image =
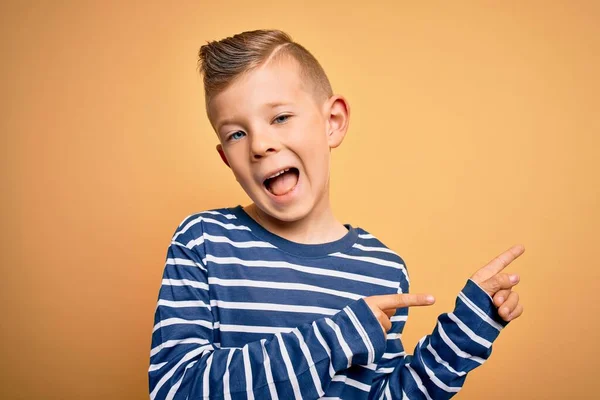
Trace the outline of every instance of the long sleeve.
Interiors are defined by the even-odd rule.
[[[196,246],[201,239],[185,238],[178,232],[169,248],[155,315],[149,371],[149,390],[151,399],[188,399],[223,398],[230,399],[247,398],[316,399],[323,395],[334,374],[354,364],[372,364],[381,358],[385,345],[379,324],[363,299],[353,301],[335,315],[318,319],[286,332],[282,331],[259,341],[251,342],[240,348],[219,348],[220,344],[215,342],[213,333],[219,324],[213,313],[214,306],[210,302],[208,271],[200,246]]]
[[[431,334],[424,337],[418,342],[413,354],[395,358],[391,363],[384,358],[378,367],[380,373],[376,379],[380,381],[375,384],[369,398],[376,399],[448,399],[454,396],[463,386],[468,372],[481,365],[490,356],[493,342],[507,323],[500,318],[490,296],[470,279],[457,297],[454,311],[439,316],[435,328]],[[392,327],[399,331],[403,330],[404,317],[400,317],[401,324]]]

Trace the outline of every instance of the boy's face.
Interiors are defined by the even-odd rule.
[[[334,96],[322,102],[317,101],[311,86],[302,81],[298,63],[286,56],[278,60],[274,60],[239,78],[226,89],[213,97],[208,106],[210,119],[221,143],[217,149],[244,190],[261,211],[281,221],[297,221],[329,208],[328,186],[330,165],[330,149],[341,144],[347,128],[349,110],[345,98]]]

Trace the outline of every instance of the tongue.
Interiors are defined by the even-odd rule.
[[[296,183],[297,185],[298,178],[297,174],[291,171],[288,171],[274,178],[269,181],[269,188],[271,192],[275,195],[281,195],[285,194],[295,187]]]

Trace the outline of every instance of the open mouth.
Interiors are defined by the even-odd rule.
[[[296,167],[291,167],[280,171],[265,180],[263,183],[266,189],[272,194],[276,196],[281,196],[286,194],[295,188],[298,182],[299,176],[299,171]]]

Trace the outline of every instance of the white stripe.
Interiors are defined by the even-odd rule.
[[[376,237],[371,234],[359,234],[358,237],[364,239],[376,239]]]
[[[254,400],[252,370],[250,360],[248,346],[244,346],[242,350],[243,359],[246,383],[246,393],[249,400]]]
[[[178,227],[180,228],[186,221],[192,217],[196,216],[209,215],[213,215],[222,216],[228,219],[237,219],[236,215],[230,214],[223,214],[223,213],[211,210],[206,210],[208,211],[203,211],[199,213],[191,214],[182,220]]]
[[[406,352],[402,351],[404,352],[390,353],[384,353],[382,357],[384,359],[393,359],[398,357],[402,357],[406,356]]]
[[[476,334],[452,312],[448,313],[448,317],[457,324],[457,325],[470,339],[483,346],[487,348],[491,347],[492,343],[484,338],[481,337]]]
[[[442,359],[439,355],[431,345],[432,344],[427,344],[427,348],[432,355],[433,355],[436,362],[442,365],[447,369],[454,374],[458,376],[463,376],[467,373],[463,371],[457,371],[450,366],[449,363]],[[421,346],[425,339],[425,337],[421,339],[420,344],[421,344]]]
[[[348,376],[342,375],[337,375],[333,377],[332,381],[342,382],[348,385],[359,389],[366,392],[370,392],[371,387],[370,386],[356,380],[346,377]]]
[[[272,373],[270,359],[266,350],[264,344],[266,340],[262,338],[260,341],[262,349],[264,362],[263,364],[265,369],[266,379],[271,397],[272,400],[278,400],[278,397]]]
[[[396,289],[398,285],[397,282],[350,273],[327,269],[313,267],[303,266],[282,261],[250,260],[242,260],[236,257],[216,257],[208,254],[205,260],[221,265],[240,265],[248,267],[271,268],[281,268],[290,269],[306,273],[331,277],[337,277],[354,281],[365,282]]]
[[[175,258],[167,258],[166,263],[167,265],[182,266],[188,266],[197,267],[205,271],[206,271],[206,269],[203,265],[192,260],[187,259]]]
[[[329,255],[332,256],[365,262],[397,269],[404,269],[404,265],[400,263],[396,262],[373,257],[363,256],[354,256],[343,253],[337,252]]]
[[[152,331],[153,332],[163,327],[179,324],[188,325],[197,325],[212,329],[213,325],[209,322],[204,320],[188,320],[180,318],[169,318],[158,322],[154,327]]]
[[[406,315],[395,315],[390,318],[391,323],[392,322],[406,322],[408,316]]]
[[[435,376],[435,373],[428,368],[421,354],[419,352],[419,357],[427,374],[432,382],[441,389],[447,392],[454,393],[456,393],[460,391],[461,387],[450,387],[443,383],[440,379]]]
[[[225,214],[212,210],[207,210],[209,211],[204,211],[199,214],[209,214],[222,216],[228,219],[237,219],[237,217],[235,215],[231,214]]]
[[[187,248],[191,250],[193,249],[193,247],[199,246],[203,244],[205,240],[204,236],[204,232],[202,236],[194,239],[184,244],[176,241],[172,241],[173,244],[182,245]]]
[[[438,320],[437,327],[438,325],[438,330],[442,339],[458,356],[463,358],[470,359],[480,364],[483,364],[485,360],[479,357],[474,356],[461,350],[448,336],[445,332],[440,322]]]
[[[190,250],[186,245],[175,240],[173,240],[171,241],[171,245],[172,245],[188,249],[189,250]]]
[[[384,247],[374,247],[364,246],[357,243],[355,243],[352,247],[359,249],[359,250],[368,251],[383,252],[392,254],[396,255],[396,253],[392,250],[388,248]]]
[[[402,400],[410,400],[405,392],[402,390]]]
[[[241,325],[220,324],[220,328],[221,332],[230,332],[253,333],[270,333],[270,334],[291,332],[290,331],[295,328],[291,327],[279,327],[263,326]]]
[[[397,340],[402,338],[402,333],[388,333],[386,337],[387,340]]]
[[[367,363],[370,364],[374,362],[375,352],[374,347],[371,342],[366,331],[363,328],[354,312],[348,306],[343,309],[348,316],[350,320],[361,337],[364,344],[368,352]]]
[[[425,396],[427,400],[432,400],[418,375],[414,370],[409,364],[405,364],[405,366],[409,371],[416,383],[418,387]]]
[[[201,307],[206,308],[210,310],[211,306],[199,300],[177,301],[167,300],[161,299],[157,301],[157,306],[161,306],[175,308],[197,307]]]
[[[214,352],[213,354],[212,352],[207,359],[206,365],[203,378],[203,397],[205,398],[209,398],[210,390],[210,371],[213,359]]]
[[[315,388],[320,398],[324,393],[321,381],[317,372],[316,367],[309,349],[304,340],[304,339],[297,329],[295,329],[292,331],[297,338],[300,344],[300,348],[307,362]]]
[[[234,241],[224,236],[214,236],[203,232],[204,239],[214,243],[226,243],[238,248],[277,248],[270,243],[262,241],[248,241],[240,242]]]
[[[188,369],[192,367],[196,362],[197,361],[193,361],[185,367],[184,371],[181,378],[173,385],[167,394],[165,400],[173,400],[173,399],[179,388],[183,380]]]
[[[382,266],[391,267],[391,268],[400,269],[403,273],[407,281],[410,282],[407,273],[403,264],[391,261],[381,259],[373,257],[361,256],[352,256],[344,253],[336,252],[338,253],[329,254],[332,256],[364,262],[370,263]]]
[[[233,349],[229,351],[226,363],[226,368],[223,377],[223,387],[224,399],[227,400],[231,400],[230,376],[229,368],[234,351]]]
[[[166,362],[162,362],[164,363],[154,364],[150,364],[148,371],[149,372],[155,371],[160,369],[161,368],[168,363]]]
[[[279,344],[282,357],[286,368],[290,383],[292,387],[294,392],[294,396],[296,400],[302,400],[302,395],[299,387],[299,383],[295,374],[290,357],[286,348],[283,340],[280,334],[276,334],[275,336],[277,339]]]
[[[382,382],[384,386],[384,389],[381,394],[379,398],[379,400],[387,400],[386,398],[386,394],[385,392],[386,384],[389,382],[383,381]]]
[[[335,375],[335,371],[332,365],[331,359],[332,361],[331,351],[328,345],[325,341],[322,335],[315,322],[313,322],[312,325],[315,336],[326,352],[330,361],[329,364],[329,376],[332,377]]]
[[[294,290],[315,292],[333,295],[335,296],[357,300],[364,297],[358,294],[325,288],[317,286],[299,283],[278,282],[270,281],[259,281],[243,279],[225,279],[209,277],[209,285],[216,285],[232,287],[252,287],[285,290]]]
[[[278,311],[284,312],[309,313],[327,315],[334,315],[339,312],[339,310],[312,306],[304,306],[283,304],[269,303],[239,302],[230,302],[218,300],[211,300],[211,306],[217,306],[220,308],[228,309],[249,310]]]
[[[187,216],[181,221],[181,222],[178,226],[178,228],[182,228],[181,227],[187,220],[193,216],[197,215],[195,214],[191,214]]]
[[[342,349],[348,360],[347,369],[352,365],[352,359],[353,355],[350,348],[343,337],[342,333],[338,325],[329,318],[325,318],[325,322],[331,327],[335,334]]]
[[[387,400],[392,400],[391,392],[390,389],[389,385],[389,381],[388,380],[385,391],[386,399]],[[403,391],[403,395],[405,395],[404,393]]]
[[[179,280],[175,279],[163,279],[162,281],[162,285],[169,286],[189,286],[200,289],[207,290],[209,289],[209,287],[206,283],[188,280],[189,279],[183,279]]]
[[[150,399],[154,400],[158,392],[162,387],[171,377],[181,365],[200,354],[204,351],[206,346],[202,346],[189,352],[182,358],[179,361],[173,368],[163,375],[154,388],[154,389],[150,394]]]
[[[483,320],[496,329],[496,330],[501,331],[503,327],[491,318],[482,310],[474,303],[462,292],[459,293],[459,298],[475,313]]]
[[[172,240],[174,240],[180,235],[184,233],[194,225],[200,222],[205,222],[215,224],[221,226],[226,229],[231,230],[243,230],[250,231],[250,228],[246,226],[240,226],[232,224],[227,223],[223,223],[217,220],[211,218],[207,218],[199,216],[186,224],[182,229],[173,236]]]
[[[184,375],[171,387],[165,398],[165,400],[173,400],[175,395],[177,392],[182,382],[185,375],[186,370],[187,372],[187,366],[184,371]]]
[[[377,369],[376,372],[379,373],[389,374],[393,372],[394,371],[394,367],[384,367]]]
[[[377,364],[375,363],[368,363],[370,364],[363,365],[359,365],[360,367],[368,369],[374,371],[376,371],[377,367]]]
[[[185,338],[187,339],[175,340],[169,340],[158,345],[152,349],[150,353],[150,357],[152,357],[162,350],[163,348],[167,348],[174,347],[181,344],[198,344],[205,345],[209,343],[207,339],[193,338]]]

